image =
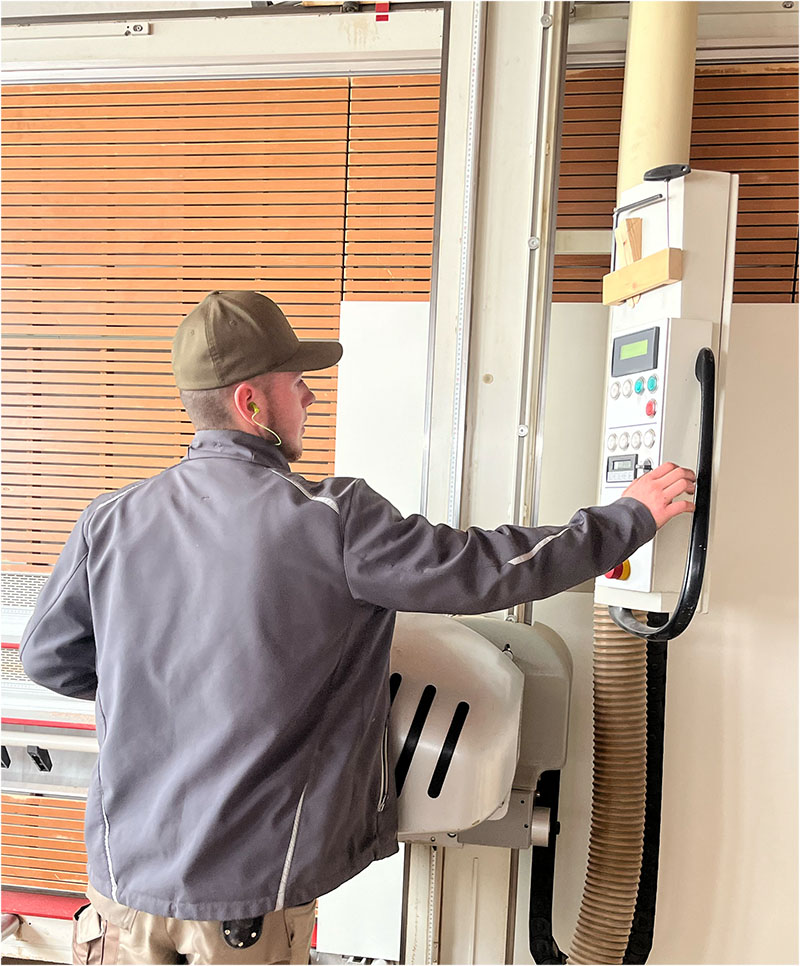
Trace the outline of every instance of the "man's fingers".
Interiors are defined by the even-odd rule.
[[[663,493],[666,500],[670,502],[683,493],[694,493],[696,488],[695,483],[685,479],[681,479],[664,488]]]
[[[651,479],[659,479],[669,473],[679,468],[676,464],[669,462],[664,462],[650,471],[650,475]]]
[[[687,512],[694,512],[695,508],[695,504],[693,502],[685,500],[676,500],[665,508],[665,515],[667,519],[671,519],[679,514]]]
[[[687,480],[693,482],[697,479],[694,471],[690,469],[682,467],[676,467],[658,478],[661,485],[664,486],[670,485],[679,480]],[[654,469],[653,473],[657,472]]]

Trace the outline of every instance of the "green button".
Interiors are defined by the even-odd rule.
[[[647,387],[650,392],[654,392],[657,388],[658,384],[657,376],[652,376],[648,378]]]
[[[642,394],[644,391],[644,380],[641,378],[637,379],[634,387],[637,394]]]

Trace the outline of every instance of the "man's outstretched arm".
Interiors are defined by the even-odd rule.
[[[473,528],[464,531],[430,523],[418,514],[405,518],[387,501],[361,481],[352,488],[350,503],[342,521],[346,575],[353,597],[394,610],[451,613],[479,613],[507,608],[523,602],[552,596],[612,569],[653,537],[657,529],[678,513],[691,511],[693,504],[675,497],[694,491],[694,472],[665,463],[631,485],[619,500],[608,506],[581,509],[565,525],[528,528],[508,525],[490,531]]]

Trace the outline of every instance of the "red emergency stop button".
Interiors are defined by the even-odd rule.
[[[652,399],[647,402],[646,408],[646,412],[647,416],[652,417],[656,415],[656,399]]]
[[[630,577],[631,569],[630,562],[627,560],[617,566],[605,574],[606,579],[626,580]]]

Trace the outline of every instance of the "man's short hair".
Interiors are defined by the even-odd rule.
[[[223,429],[234,429],[233,421],[232,406],[233,395],[236,385],[224,386],[226,387],[204,390],[180,390],[180,399],[196,430]]]
[[[179,390],[181,401],[196,430],[222,429],[236,429],[233,402],[233,397],[236,387],[242,383],[238,382],[224,387],[201,390]],[[264,373],[251,377],[244,381],[260,388],[266,393],[270,392],[273,373]]]

